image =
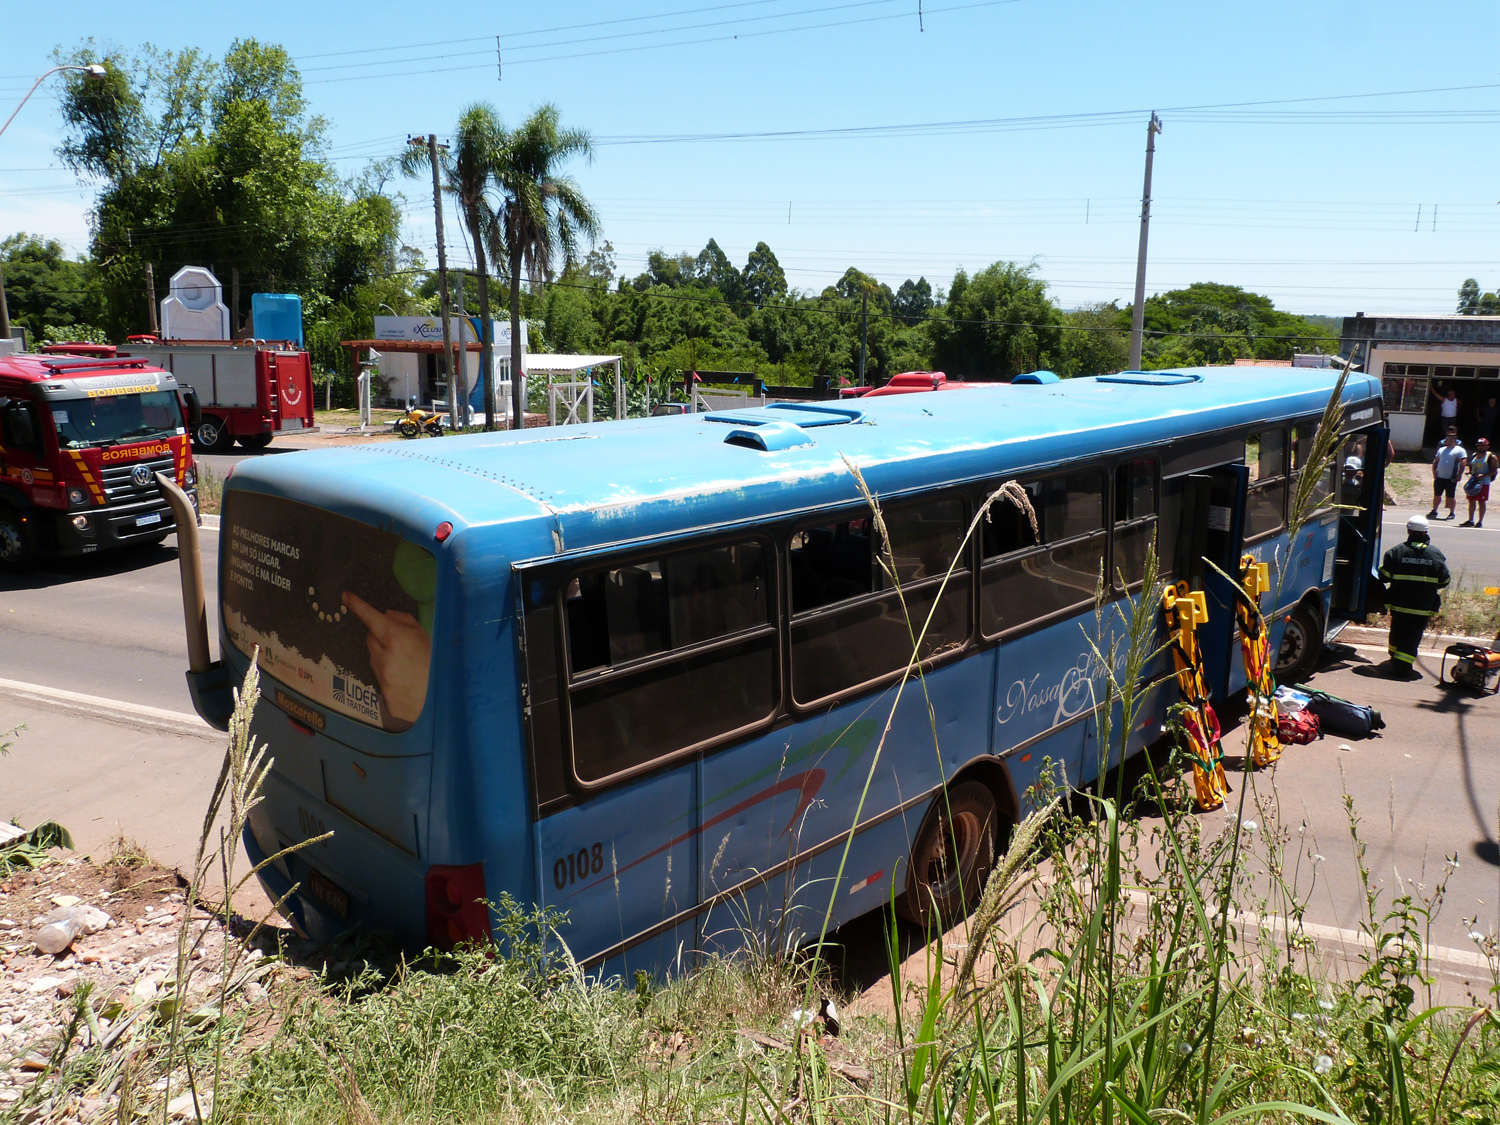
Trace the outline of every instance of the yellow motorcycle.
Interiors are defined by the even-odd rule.
[[[393,427],[398,435],[404,438],[416,438],[425,433],[430,436],[437,437],[444,436],[441,421],[443,416],[438,412],[426,411],[417,406],[413,405],[407,412],[393,422]]]

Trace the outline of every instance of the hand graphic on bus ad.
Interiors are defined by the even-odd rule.
[[[408,613],[394,610],[380,611],[355,594],[346,591],[342,595],[343,602],[360,620],[368,630],[366,641],[371,661],[386,709],[393,718],[409,723],[415,722],[420,715],[426,697],[432,642],[417,618]]]

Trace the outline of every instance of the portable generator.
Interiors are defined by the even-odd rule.
[[[1465,643],[1455,643],[1446,648],[1440,671],[1440,681],[1446,678],[1457,685],[1479,694],[1500,694],[1500,652]],[[1456,658],[1451,674],[1445,671],[1448,657]]]

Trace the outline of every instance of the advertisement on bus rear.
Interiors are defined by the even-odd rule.
[[[426,698],[430,661],[436,566],[432,553],[389,532],[297,502],[253,493],[231,492],[226,496],[220,531],[225,543],[221,591],[225,637],[247,657],[259,646],[261,671],[331,712],[395,733],[407,729],[419,718]]]

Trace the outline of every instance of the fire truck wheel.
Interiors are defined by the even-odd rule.
[[[264,449],[270,445],[273,437],[271,433],[267,432],[240,436],[236,439],[243,448],[250,450]]]
[[[28,532],[18,513],[10,507],[0,505],[0,572],[16,573],[27,568],[32,558]]]
[[[988,787],[976,781],[961,781],[938,796],[912,848],[906,891],[896,904],[900,915],[921,926],[948,925],[975,907],[996,858],[998,815],[995,799]]]
[[[1273,674],[1278,683],[1291,684],[1305,682],[1316,669],[1322,650],[1322,635],[1321,622],[1316,610],[1304,603],[1296,607],[1287,619]]]
[[[219,419],[209,415],[204,415],[195,433],[196,444],[200,451],[219,453],[227,452],[232,446],[234,439]]]

